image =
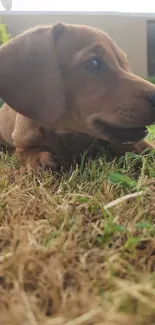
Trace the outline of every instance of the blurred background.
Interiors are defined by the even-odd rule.
[[[108,33],[127,54],[130,65],[133,72],[145,78],[155,76],[155,2],[149,0],[146,2],[134,1],[132,0],[128,2],[120,0],[115,1],[111,0],[101,3],[101,0],[91,1],[86,0],[70,1],[59,0],[55,1],[47,0],[0,0],[1,23],[5,25],[7,33],[12,37],[13,37],[30,27],[42,24],[52,24],[58,21],[63,21],[67,23],[78,24],[85,24],[99,28]]]

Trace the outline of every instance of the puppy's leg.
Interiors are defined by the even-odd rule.
[[[113,152],[118,156],[124,155],[127,152],[134,152],[138,154],[142,154],[144,151],[144,150],[148,149],[148,153],[149,152],[155,148],[152,144],[145,140],[143,140],[133,145],[131,144],[127,144],[111,143],[110,146]]]
[[[40,167],[44,167],[52,169],[56,169],[56,165],[54,160],[51,155],[51,153],[43,149],[44,147],[46,148],[45,144],[45,140],[42,135],[40,131],[40,126],[34,121],[23,116],[19,114],[17,114],[15,125],[15,128],[12,134],[12,137],[15,148],[15,155],[19,161],[23,164],[27,164],[33,169],[37,169]]]
[[[14,111],[5,103],[1,108],[0,111],[0,151],[7,152],[10,154],[13,154],[14,150],[13,142],[12,140],[12,136],[11,136],[15,126],[15,121],[17,113]]]

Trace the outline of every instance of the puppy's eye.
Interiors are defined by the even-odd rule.
[[[101,70],[103,66],[103,62],[100,58],[96,57],[97,58],[93,58],[89,60],[84,63],[85,68],[91,72],[99,72]]]

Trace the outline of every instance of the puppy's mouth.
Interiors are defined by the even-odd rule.
[[[99,119],[95,119],[93,123],[96,128],[98,129],[101,134],[106,134],[110,136],[112,140],[114,140],[118,141],[122,143],[126,143],[128,142],[132,143],[137,142],[141,140],[147,136],[148,132],[146,127],[134,128],[125,128],[113,125],[103,121]]]

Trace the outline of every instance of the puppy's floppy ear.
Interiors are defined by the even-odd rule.
[[[65,97],[59,68],[57,60],[56,47],[56,43],[61,36],[65,28],[64,24],[58,23],[50,27],[39,27],[26,32],[10,41],[10,42],[0,48],[0,95],[6,103],[12,107],[16,111],[27,117],[36,119],[43,124],[51,125],[56,122],[65,110]]]

